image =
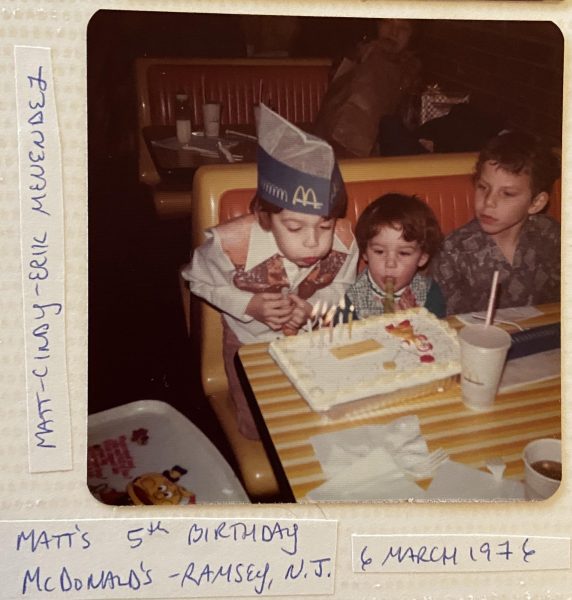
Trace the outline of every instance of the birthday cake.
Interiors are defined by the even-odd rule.
[[[312,409],[318,411],[332,411],[338,407],[351,408],[359,400],[383,400],[415,397],[435,391],[449,384],[460,371],[459,349],[456,332],[446,322],[438,319],[424,308],[415,308],[396,313],[374,317],[332,327],[324,327],[273,341],[269,348],[270,354]]]

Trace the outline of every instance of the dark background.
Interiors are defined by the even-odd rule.
[[[89,413],[93,413],[139,399],[157,399],[169,402],[199,426],[230,459],[215,418],[202,396],[193,340],[187,338],[176,270],[189,259],[190,225],[187,219],[160,221],[154,213],[150,191],[137,180],[137,110],[133,64],[137,56],[236,57],[285,49],[293,57],[330,57],[335,63],[364,36],[373,36],[375,20],[302,17],[289,21],[279,16],[260,23],[259,17],[246,16],[114,11],[101,11],[95,14],[88,27],[87,46],[89,221]],[[519,127],[543,136],[556,146],[561,144],[563,39],[555,25],[547,22],[441,21],[417,21],[414,48],[424,65],[423,78],[426,83],[438,82],[445,88],[470,92],[472,106],[486,114],[492,115],[507,127]]]

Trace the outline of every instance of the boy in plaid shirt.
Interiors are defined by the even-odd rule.
[[[354,284],[349,287],[345,297],[344,322],[348,317],[350,306],[354,307],[355,318],[380,315],[389,310],[402,310],[417,306],[424,306],[438,317],[445,316],[445,303],[439,287],[423,270],[439,247],[442,240],[442,233],[432,209],[417,197],[391,193],[380,197],[368,206],[358,219],[355,232],[361,258],[367,264]]]

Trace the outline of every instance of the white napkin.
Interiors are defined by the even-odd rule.
[[[451,500],[488,500],[511,499],[524,499],[524,487],[521,482],[507,479],[498,479],[493,475],[450,460],[440,466],[434,475],[426,494],[427,499]]]
[[[385,426],[364,426],[337,432],[315,436],[310,439],[323,470],[328,479],[323,485],[311,491],[306,497],[310,500],[365,500],[425,498],[425,491],[404,476],[403,469],[414,465],[428,455],[427,444],[420,434],[418,417],[408,416],[396,420]]]
[[[307,498],[314,501],[377,500],[381,499],[394,498],[400,499],[424,495],[424,491],[411,481],[407,480],[389,453],[382,448],[377,448],[365,456],[352,463],[352,465],[340,470],[324,484],[308,493]]]

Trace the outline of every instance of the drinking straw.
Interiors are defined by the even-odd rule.
[[[487,327],[491,325],[492,320],[494,303],[495,299],[498,280],[499,274],[498,270],[494,272],[491,289],[487,311],[485,325]]]

